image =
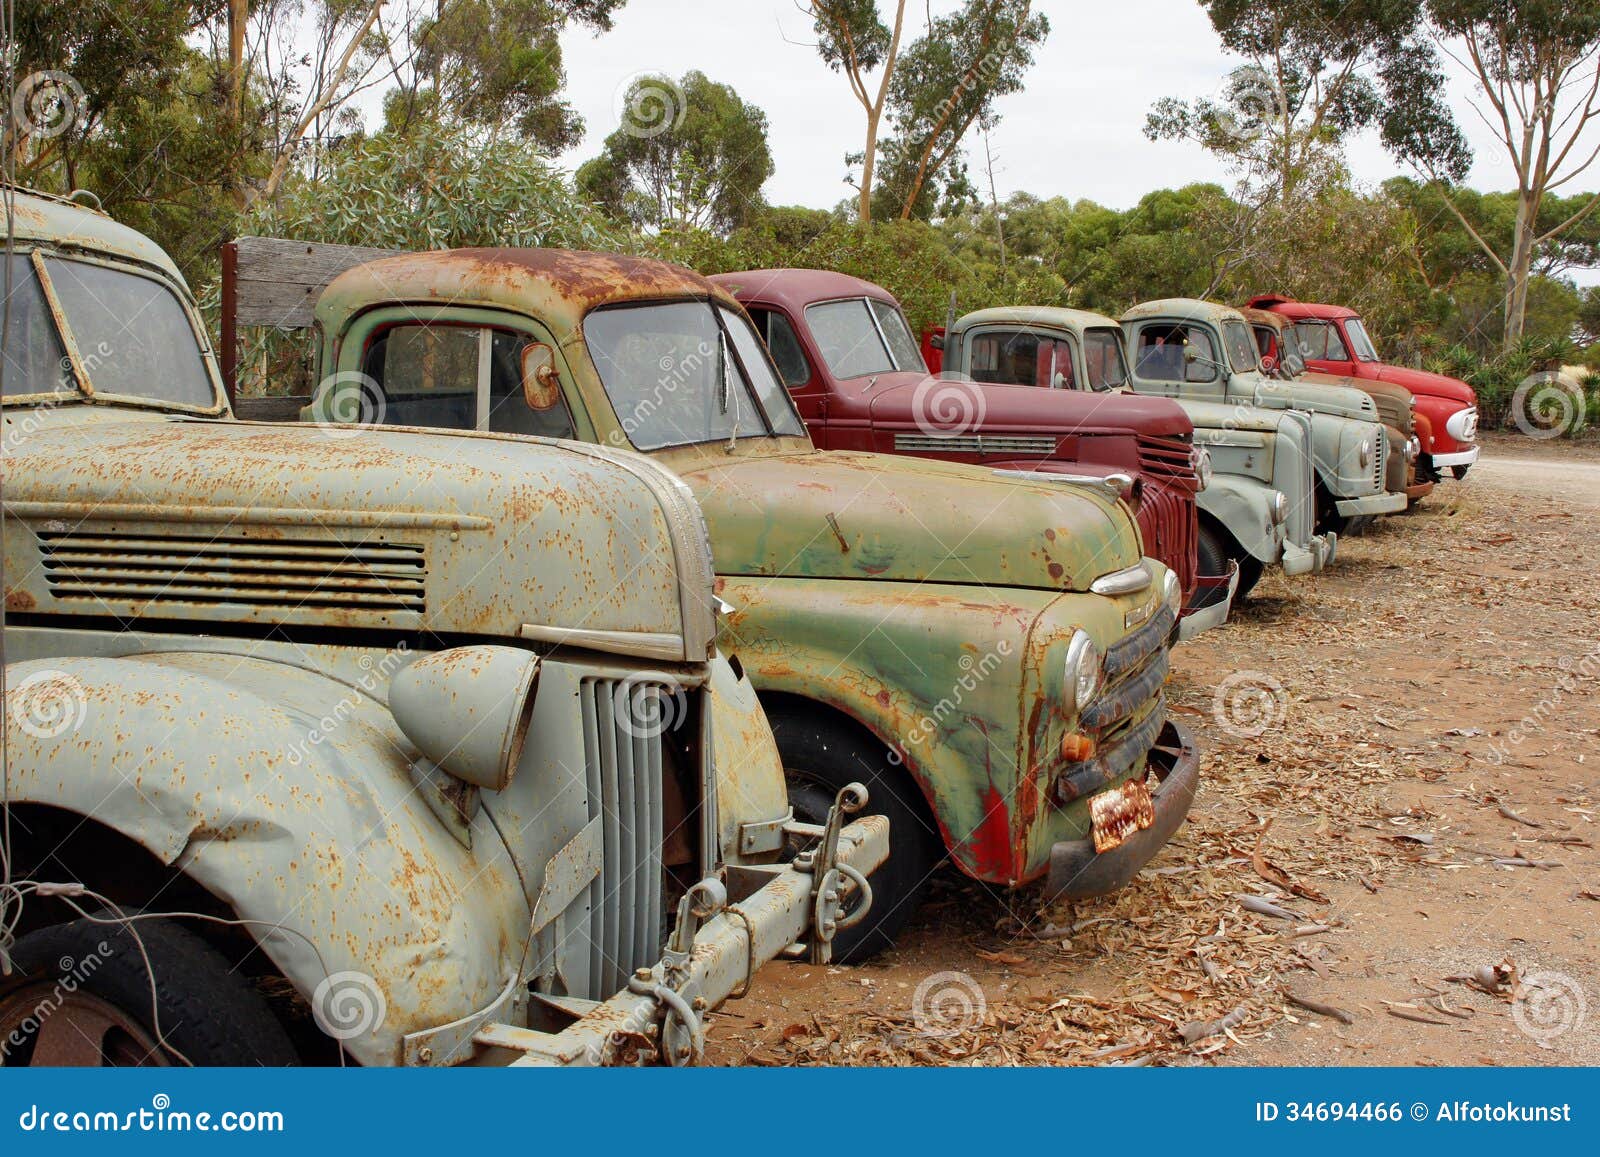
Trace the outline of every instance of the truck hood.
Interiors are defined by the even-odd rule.
[[[377,427],[347,427],[330,434],[309,426],[159,419],[104,407],[72,406],[43,411],[7,452],[4,554],[9,609],[47,614],[102,614],[211,622],[287,623],[516,638],[527,626],[676,640],[679,660],[705,661],[714,639],[712,559],[692,496],[667,470],[643,456],[569,442]]]
[[[1280,412],[1254,406],[1182,399],[1179,403],[1197,431],[1202,430],[1236,429],[1263,432],[1277,432],[1283,419]]]
[[[921,428],[971,417],[961,424],[962,432],[982,434],[1071,433],[1130,433],[1161,437],[1186,437],[1192,433],[1192,425],[1180,406],[1168,399],[1117,393],[1096,393],[976,382],[958,378],[931,378],[918,374],[885,375],[871,391],[870,415],[874,426]]]
[[[1239,376],[1239,385],[1230,387],[1230,392],[1236,396],[1250,398],[1263,407],[1272,408],[1280,407],[1300,409],[1341,418],[1370,421],[1377,419],[1374,399],[1363,391],[1343,386],[1311,382],[1303,378],[1285,381],[1248,374]]]
[[[1095,488],[1030,481],[977,466],[854,452],[805,451],[787,454],[701,460],[677,465],[681,476],[695,493],[709,523],[717,574],[943,583],[1083,591],[1098,577],[1136,564],[1142,555],[1138,532],[1126,508]]]
[[[1366,393],[1374,399],[1381,421],[1410,437],[1413,425],[1412,411],[1413,397],[1411,390],[1396,383],[1309,371],[1300,375],[1294,380],[1307,383],[1350,388]]]
[[[1458,379],[1433,372],[1386,364],[1376,366],[1378,380],[1404,386],[1417,395],[1441,397],[1467,405],[1476,405],[1476,395],[1473,388]]]

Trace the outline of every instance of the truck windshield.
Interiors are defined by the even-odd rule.
[[[1083,345],[1088,383],[1092,391],[1103,392],[1119,389],[1126,385],[1128,380],[1127,364],[1118,332],[1105,328],[1097,328],[1084,331]]]
[[[198,335],[182,302],[168,286],[150,277],[99,263],[54,257],[44,258],[44,274],[61,308],[61,317],[52,320],[30,258],[19,254],[12,259],[12,329],[6,335],[6,395],[57,394],[74,390],[77,381],[66,358],[63,337],[69,333],[82,371],[96,395],[211,409],[217,401]]]
[[[647,450],[743,438],[805,434],[803,426],[752,328],[742,315],[704,301],[677,302],[609,307],[589,313],[583,327],[588,351],[625,433],[636,448]]]
[[[1349,318],[1345,323],[1345,328],[1352,351],[1356,359],[1365,362],[1377,362],[1381,360],[1369,335],[1360,318]]]
[[[895,371],[926,373],[926,367],[907,323],[895,306],[873,299],[856,298],[812,304],[806,307],[805,316],[817,345],[834,376],[842,380]]]

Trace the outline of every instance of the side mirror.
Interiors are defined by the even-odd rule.
[[[538,412],[549,410],[561,401],[559,375],[556,369],[553,349],[545,343],[531,343],[523,347],[521,354],[521,376],[524,397],[529,407]]]
[[[929,344],[931,348],[941,351],[945,349],[945,335],[941,332],[934,332],[929,338]]]
[[[1070,384],[1065,374],[1059,371],[1054,374],[1051,384],[1053,389],[1063,389],[1068,388]]]

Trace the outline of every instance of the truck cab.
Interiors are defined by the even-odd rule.
[[[1193,299],[1164,299],[1135,305],[1121,319],[1132,360],[1131,379],[1135,391],[1272,410],[1293,410],[1309,416],[1316,478],[1313,512],[1317,530],[1323,533],[1345,533],[1372,517],[1405,509],[1406,494],[1386,491],[1388,446],[1372,396],[1343,387],[1277,381],[1262,373],[1254,335],[1242,315],[1230,306]]]
[[[17,191],[4,357],[6,758],[6,917],[0,1022],[7,1063],[275,1065],[350,1059],[364,1065],[691,1063],[702,1054],[705,1016],[791,944],[824,961],[834,932],[866,914],[866,880],[889,852],[885,819],[844,820],[866,800],[858,787],[829,802],[817,827],[794,823],[775,741],[750,681],[716,651],[717,606],[704,518],[685,486],[654,460],[601,447],[493,434],[236,422],[194,300],[171,259],[145,237],[74,201]]]
[[[1303,302],[1268,293],[1251,299],[1249,305],[1281,314],[1293,323],[1301,355],[1309,369],[1331,374],[1399,385],[1411,390],[1416,400],[1420,446],[1416,472],[1420,481],[1439,482],[1447,469],[1460,481],[1478,457],[1477,433],[1478,415],[1475,391],[1465,382],[1444,375],[1383,362],[1358,312],[1343,306]]]
[[[1309,422],[1303,415],[1202,401],[1181,395],[1173,399],[1192,421],[1196,446],[1205,450],[1210,481],[1197,497],[1200,551],[1206,557],[1236,564],[1239,571],[1238,599],[1251,592],[1266,567],[1277,566],[1288,576],[1315,573],[1333,560],[1334,539],[1314,533],[1310,514],[1313,490]],[[942,339],[945,373],[1033,384],[1100,398],[1134,396],[1122,329],[1114,319],[1087,311],[1039,305],[983,309],[960,317]],[[1056,368],[1042,381],[1028,361],[1042,344],[1052,348]]]
[[[1198,569],[1196,496],[1202,487],[1206,456],[1194,448],[1192,425],[1180,406],[1161,400],[1040,393],[998,378],[932,378],[897,299],[881,286],[840,273],[805,269],[766,269],[712,276],[739,299],[765,340],[781,376],[817,445],[826,449],[861,450],[971,463],[1071,485],[1111,487],[1136,513],[1146,551],[1178,574],[1186,598],[1179,636],[1186,639],[1227,620],[1237,569],[1225,560]],[[1038,354],[1038,373],[1052,373],[1045,353]]]
[[[1358,389],[1372,397],[1389,439],[1388,474],[1384,485],[1389,492],[1404,492],[1412,502],[1432,492],[1433,483],[1417,476],[1416,465],[1421,446],[1419,431],[1427,422],[1417,414],[1415,397],[1410,390],[1397,384],[1323,373],[1308,369],[1299,348],[1299,340],[1292,321],[1280,313],[1242,305],[1240,312],[1250,325],[1255,337],[1263,373],[1281,380]]]
[[[750,319],[726,289],[684,268],[620,255],[544,249],[476,249],[404,254],[373,260],[361,252],[314,298],[319,389],[305,416],[328,427],[389,421],[531,435],[555,433],[646,453],[681,478],[705,510],[715,563],[720,643],[755,685],[776,734],[797,816],[811,818],[845,775],[869,788],[872,811],[892,819],[893,857],[873,880],[874,908],[834,945],[843,960],[860,959],[889,945],[943,859],[977,879],[1011,887],[1043,879],[1046,893],[1070,898],[1119,888],[1163,845],[1187,812],[1199,774],[1194,744],[1165,711],[1168,639],[1182,604],[1178,578],[1143,552],[1130,511],[1107,489],[1044,483],[977,466],[816,448]],[[338,253],[314,247],[322,270],[338,265]],[[245,304],[247,253],[240,252],[240,301]]]

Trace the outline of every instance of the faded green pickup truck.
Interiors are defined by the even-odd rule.
[[[344,439],[309,426],[234,422],[193,300],[169,257],[146,238],[79,204],[17,192],[3,363],[6,797],[4,918],[0,920],[0,1060],[9,1065],[275,1065],[351,1058],[365,1065],[688,1063],[701,1054],[704,1013],[750,983],[757,968],[799,942],[824,961],[832,934],[863,913],[866,878],[889,852],[884,819],[841,824],[861,795],[847,787],[814,828],[791,822],[775,741],[748,679],[717,654],[712,565],[702,516],[683,484],[649,458],[599,447],[481,434],[375,429]]]
[[[325,423],[368,421],[576,438],[646,451],[685,480],[706,512],[722,600],[721,646],[752,678],[774,727],[798,816],[810,819],[847,777],[867,784],[874,809],[892,818],[893,857],[875,879],[873,912],[838,942],[846,960],[890,944],[946,852],[963,872],[1004,886],[1040,879],[1058,896],[1088,895],[1120,887],[1161,845],[1186,815],[1198,776],[1194,745],[1165,712],[1167,647],[1182,597],[1175,576],[1143,555],[1134,517],[1109,489],[1025,479],[977,466],[815,449],[751,321],[728,291],[685,269],[625,256],[552,250],[456,250],[368,259],[362,253],[317,296],[294,272],[328,274],[339,258],[324,246],[255,244],[239,241],[237,307],[256,320],[273,302],[315,301],[319,395],[307,415]]]

